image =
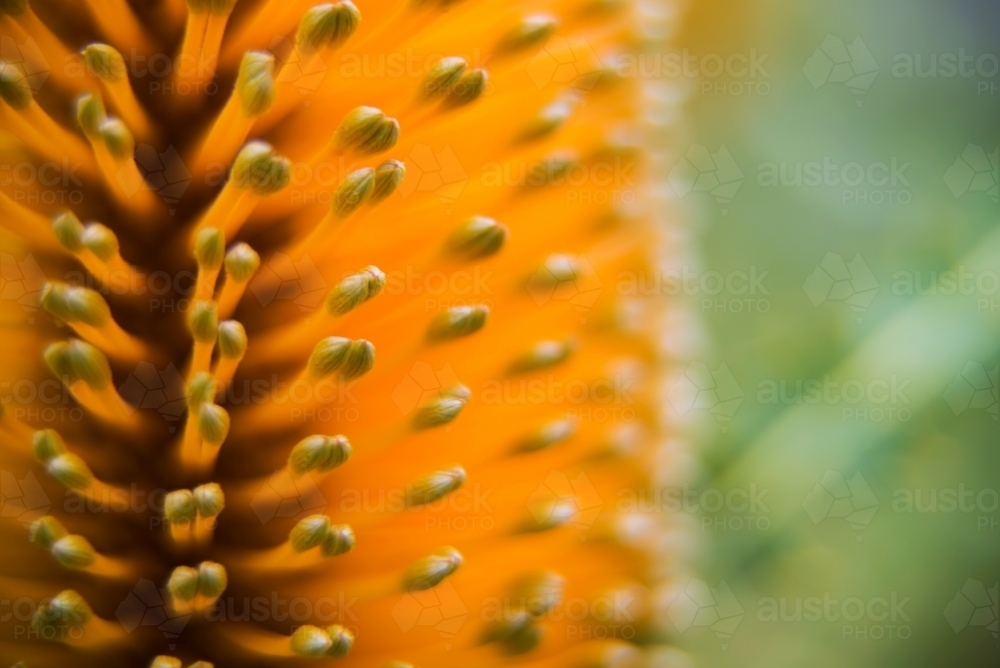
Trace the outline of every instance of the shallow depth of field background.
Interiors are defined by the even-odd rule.
[[[695,228],[672,273],[659,289],[680,294],[705,327],[706,343],[694,352],[686,374],[671,384],[670,409],[698,450],[698,469],[688,489],[678,490],[701,541],[697,574],[671,612],[680,645],[709,667],[998,666],[997,583],[1000,572],[1000,436],[997,407],[997,370],[1000,359],[1000,211],[997,201],[997,147],[1000,139],[999,6],[986,0],[725,1],[690,3],[676,54],[688,57],[688,71],[664,73],[690,89],[689,126],[677,132],[679,150],[670,167],[671,187]]]

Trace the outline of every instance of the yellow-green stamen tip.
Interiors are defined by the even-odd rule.
[[[490,309],[484,305],[452,307],[434,317],[428,331],[428,338],[435,341],[439,341],[457,338],[470,335],[478,331],[485,325]]]
[[[218,329],[218,345],[220,356],[230,359],[241,359],[246,351],[248,343],[247,335],[242,324],[234,320],[227,320],[219,324]]]
[[[420,92],[423,97],[428,98],[438,97],[447,94],[452,87],[459,81],[468,66],[464,58],[458,57],[445,57],[436,63],[427,74],[421,83]]]
[[[32,522],[29,528],[29,542],[33,545],[45,549],[50,549],[53,544],[58,540],[67,536],[68,532],[65,528],[58,520],[51,516],[47,515]]]
[[[414,426],[418,428],[431,428],[449,423],[457,417],[467,402],[471,394],[467,387],[457,386],[444,391],[440,396],[433,399],[419,409],[413,418]]]
[[[296,48],[305,55],[312,55],[321,50],[340,46],[356,31],[361,21],[361,14],[357,7],[349,0],[342,0],[335,3],[314,6],[305,13],[299,24],[296,36]]]
[[[300,553],[322,545],[330,530],[330,520],[327,516],[317,514],[305,518],[295,525],[289,535],[290,544],[295,551]]]
[[[197,514],[197,507],[195,498],[190,490],[177,490],[169,493],[165,496],[164,503],[164,514],[167,522],[173,525],[187,525],[194,521]]]
[[[344,278],[330,292],[325,303],[327,311],[332,315],[344,315],[358,306],[378,295],[385,285],[386,281],[385,275],[378,267],[369,266]]]
[[[348,379],[358,377],[369,371],[374,364],[375,354],[374,346],[368,341],[363,339],[353,340],[342,337],[328,337],[318,342],[310,356],[308,364],[309,373],[316,378],[324,378],[337,373]]]
[[[66,590],[38,606],[32,620],[32,625],[35,631],[43,638],[66,637],[68,629],[84,626],[91,618],[93,614],[92,610],[80,594],[72,590]]]
[[[197,569],[186,566],[178,566],[172,571],[167,583],[167,588],[173,598],[182,601],[190,601],[194,599],[198,592],[199,578],[199,573]]]
[[[34,455],[39,462],[45,463],[53,458],[66,452],[66,447],[64,442],[60,435],[54,430],[50,429],[43,429],[34,432],[32,439],[32,447]]]
[[[225,253],[225,234],[217,228],[209,227],[201,230],[197,233],[194,245],[194,254],[199,267],[208,270],[218,270],[222,265]]]
[[[559,363],[568,358],[574,348],[572,342],[562,341],[542,341],[534,345],[530,351],[515,361],[511,366],[511,372],[523,372],[532,371]]]
[[[224,592],[228,582],[228,578],[226,570],[221,564],[209,561],[204,561],[199,564],[198,571],[198,592],[201,596],[212,599],[217,598]]]
[[[245,53],[241,62],[235,86],[236,93],[239,97],[241,111],[246,118],[257,118],[269,110],[275,99],[276,93],[274,77],[274,57],[270,53],[255,51]]]
[[[335,132],[333,139],[334,146],[340,151],[353,150],[362,154],[374,154],[391,149],[395,144],[399,135],[399,125],[396,119],[388,117],[380,110],[374,107],[360,106],[348,113]]]
[[[85,568],[93,564],[96,559],[96,553],[92,545],[84,537],[77,535],[69,535],[55,541],[51,547],[50,552],[59,564],[66,568],[77,569]]]
[[[348,460],[352,453],[352,448],[346,437],[339,435],[331,437],[323,435],[313,435],[302,440],[292,449],[288,461],[289,465],[293,472],[300,475],[311,470],[326,472],[339,466]]]
[[[119,252],[119,242],[117,236],[109,228],[102,224],[98,223],[91,223],[86,226],[82,236],[82,244],[102,261],[107,262],[113,259]]]
[[[71,252],[76,253],[80,251],[84,248],[82,239],[85,229],[83,225],[77,217],[71,212],[65,212],[56,216],[53,221],[53,231],[57,239],[62,246]]]
[[[127,75],[126,65],[122,56],[117,50],[107,44],[95,43],[87,46],[81,51],[86,69],[91,75],[104,80],[115,81],[125,79]]]
[[[41,306],[52,315],[68,323],[81,322],[94,327],[103,327],[111,318],[110,308],[100,294],[88,288],[68,285],[64,283],[50,282],[43,287],[41,298]]]
[[[376,168],[375,173],[375,181],[374,188],[369,201],[372,204],[376,204],[386,199],[393,194],[405,178],[406,169],[404,163],[398,160],[392,159],[385,161]]]
[[[85,490],[93,483],[94,477],[88,466],[77,454],[65,452],[51,458],[45,462],[47,472],[60,483],[69,489],[76,490]]]
[[[262,197],[280,190],[288,185],[291,174],[291,164],[288,159],[277,155],[271,145],[265,142],[256,140],[247,143],[238,154],[233,165],[230,179],[235,188],[250,189],[257,195]]]
[[[488,72],[483,68],[476,68],[463,74],[461,78],[451,86],[445,104],[454,107],[468,105],[480,98],[485,91],[489,78]]]
[[[217,337],[218,331],[218,311],[216,302],[208,300],[197,300],[192,303],[188,315],[188,326],[195,340],[201,343],[213,343]]]
[[[247,282],[257,270],[260,263],[260,259],[258,253],[251,248],[248,244],[242,242],[233,246],[227,253],[225,257],[225,266],[227,274],[234,281],[239,284]]]
[[[352,172],[345,177],[336,188],[331,205],[332,212],[339,218],[345,218],[349,216],[370,198],[374,190],[375,182],[375,170],[371,168],[363,168]]]
[[[228,412],[220,406],[206,402],[198,406],[198,433],[207,444],[214,446],[219,446],[224,442],[228,434],[230,426],[230,418]]]
[[[72,372],[73,378],[84,382],[91,387],[99,390],[105,388],[111,383],[112,377],[110,365],[106,357],[99,349],[84,341],[76,339],[70,339],[66,344],[65,355]]]
[[[161,655],[154,658],[154,659],[148,668],[182,668],[182,663],[180,659],[164,655]]]
[[[33,95],[23,70],[15,64],[0,60],[0,98],[14,109],[18,110],[25,109],[33,103]]]
[[[209,519],[218,516],[225,507],[225,497],[221,486],[216,483],[206,483],[193,489],[193,495],[197,510],[197,515],[204,519]]]
[[[434,587],[459,568],[463,562],[462,556],[454,547],[442,548],[438,553],[421,558],[406,571],[403,580],[403,586],[406,591],[417,591],[429,589]]]
[[[477,259],[487,257],[496,253],[501,249],[508,235],[508,231],[506,227],[498,223],[494,219],[482,216],[474,216],[461,225],[450,237],[447,244],[447,249],[456,256],[465,259]]]
[[[354,533],[351,527],[347,525],[332,525],[322,543],[321,552],[324,557],[331,557],[340,555],[349,552],[354,548],[356,540]]]
[[[503,36],[498,45],[498,50],[508,52],[522,49],[539,43],[548,37],[554,30],[558,24],[558,20],[551,16],[543,14],[537,14],[526,17]]]
[[[453,466],[424,476],[410,485],[407,491],[407,504],[414,507],[429,504],[460,488],[464,483],[466,476],[465,470],[460,466]]]
[[[203,403],[211,400],[215,396],[217,385],[216,379],[210,373],[202,371],[195,374],[191,379],[185,388],[187,404],[189,408],[195,408]]]
[[[98,133],[112,157],[119,161],[131,158],[135,150],[135,138],[124,122],[116,118],[108,118],[98,126]]]
[[[89,139],[96,141],[100,139],[99,127],[107,118],[103,102],[99,94],[92,92],[81,95],[76,101],[76,119],[78,124]]]

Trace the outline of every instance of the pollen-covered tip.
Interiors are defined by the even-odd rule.
[[[218,333],[218,311],[216,302],[209,300],[196,300],[191,303],[187,318],[188,326],[195,340],[201,343],[214,343]]]
[[[221,356],[230,359],[241,359],[244,355],[247,349],[248,339],[243,325],[237,321],[233,320],[226,320],[219,324],[218,329],[218,348]]]
[[[54,542],[49,551],[59,564],[65,568],[76,569],[86,568],[94,563],[96,559],[96,553],[92,545],[84,537],[77,535],[68,535]]]
[[[521,134],[521,138],[525,140],[535,139],[547,135],[560,127],[570,118],[577,102],[575,97],[567,95],[559,98],[542,108],[537,115],[528,122]]]
[[[95,92],[90,92],[79,96],[76,101],[76,119],[78,124],[88,138],[92,140],[100,139],[99,127],[106,119],[106,111],[101,96]]]
[[[209,519],[218,516],[225,507],[225,497],[221,486],[216,483],[206,483],[193,489],[193,494],[198,516],[204,519]]]
[[[161,655],[154,658],[149,668],[182,668],[182,661],[177,658],[164,655]]]
[[[547,156],[542,160],[532,165],[526,174],[524,184],[530,188],[534,188],[557,184],[573,165],[579,163],[579,158],[573,151],[560,151]]]
[[[5,61],[0,61],[0,98],[10,106],[17,110],[25,109],[33,103],[33,94],[24,72],[18,65]]]
[[[576,506],[574,500],[570,498],[563,498],[549,501],[533,509],[532,515],[526,527],[530,531],[543,531],[563,525],[576,514]]]
[[[271,145],[264,141],[254,140],[245,144],[235,159],[229,180],[236,188],[251,189],[257,196],[265,196],[285,188],[289,183],[291,172],[291,164],[288,159],[277,155]]]
[[[198,433],[207,444],[214,446],[220,446],[225,440],[228,434],[230,426],[230,418],[228,412],[220,406],[206,402],[198,406]]]
[[[396,119],[388,117],[380,110],[374,107],[360,106],[348,113],[334,133],[333,142],[335,148],[342,151],[353,150],[361,154],[374,154],[391,149],[396,143],[399,133],[399,125]]]
[[[43,358],[52,373],[59,378],[67,385],[71,385],[78,380],[70,362],[67,343],[61,341],[50,344],[43,352]]]
[[[544,425],[535,433],[524,440],[521,445],[521,450],[527,452],[536,451],[550,446],[566,439],[573,435],[576,430],[576,421],[570,418],[567,418],[553,421]]]
[[[559,363],[567,359],[574,349],[574,345],[568,341],[541,341],[533,346],[530,350],[512,363],[510,370],[516,373],[536,370]]]
[[[354,533],[351,527],[347,525],[332,525],[323,541],[321,548],[321,552],[324,557],[331,557],[340,555],[349,552],[354,548],[356,540]]]
[[[342,625],[333,625],[326,628],[326,632],[331,641],[331,646],[326,653],[328,656],[341,657],[349,653],[353,645],[354,637],[351,631]]]
[[[321,50],[340,46],[356,31],[361,21],[361,14],[357,7],[349,0],[342,0],[335,3],[317,5],[308,10],[300,21],[296,35],[296,48],[304,55],[312,55]]]
[[[428,99],[442,96],[448,93],[452,86],[459,81],[466,69],[467,63],[463,57],[445,57],[438,61],[428,72],[421,83],[420,90],[421,96]]]
[[[289,535],[290,544],[295,551],[301,553],[322,545],[330,530],[330,520],[326,515],[315,514],[307,517],[297,523],[292,529]]]
[[[464,484],[466,477],[466,471],[460,466],[454,466],[423,476],[410,485],[407,490],[407,505],[413,507],[429,504],[460,488]]]
[[[55,456],[45,462],[47,472],[60,483],[69,489],[76,490],[84,490],[92,485],[94,478],[92,472],[82,458],[73,453],[67,452]]]
[[[98,133],[109,152],[115,160],[122,161],[132,157],[135,150],[135,140],[133,135],[122,120],[115,118],[108,118],[98,126]]]
[[[108,386],[112,379],[110,365],[105,355],[93,345],[78,339],[70,339],[66,344],[65,353],[66,359],[71,369],[74,378],[82,381],[91,387],[99,390]]]
[[[431,322],[428,331],[428,339],[435,341],[442,341],[470,335],[478,331],[485,325],[489,312],[489,307],[482,305],[451,307],[435,316]]]
[[[260,264],[260,256],[248,244],[241,242],[232,247],[225,256],[225,267],[227,275],[238,284],[246,283],[258,269]]]
[[[464,407],[471,395],[470,391],[465,387],[460,385],[444,391],[437,397],[431,400],[417,411],[413,419],[413,423],[416,428],[430,428],[449,423],[455,419]]]
[[[297,628],[291,638],[291,649],[296,655],[308,658],[319,658],[326,655],[327,651],[332,647],[333,643],[326,631],[318,627],[310,625],[305,625]]]
[[[76,627],[82,627],[90,620],[93,614],[92,610],[80,594],[72,590],[64,590],[49,600],[41,603],[36,609],[32,619],[32,626],[41,638],[61,638],[68,637],[67,630]]]
[[[371,168],[364,168],[354,171],[347,175],[338,185],[334,193],[331,205],[332,212],[339,218],[345,218],[349,216],[370,198],[374,190],[375,180],[375,170]]]
[[[535,275],[544,277],[545,283],[554,284],[561,282],[574,280],[580,276],[580,269],[578,259],[572,255],[562,254],[550,254],[543,262],[539,272]]]
[[[313,435],[302,440],[292,449],[288,461],[289,466],[293,472],[300,475],[311,470],[326,472],[344,463],[352,455],[352,448],[346,437],[339,435],[331,437],[323,435]]]
[[[40,548],[48,549],[58,540],[68,535],[68,532],[62,524],[52,516],[46,515],[32,522],[29,528],[29,542],[33,545]]]
[[[167,584],[167,588],[173,598],[182,601],[192,601],[198,593],[199,583],[199,570],[188,566],[177,566],[170,574]]]
[[[487,257],[496,253],[501,249],[509,233],[505,226],[497,223],[494,219],[482,216],[473,216],[462,224],[449,238],[446,247],[449,252],[462,259],[475,259]]]
[[[255,119],[269,110],[275,99],[276,93],[274,75],[274,57],[271,53],[256,51],[247,51],[241,61],[235,87],[236,93],[239,97],[241,111],[246,118]]]
[[[190,490],[183,489],[170,492],[164,497],[164,516],[168,523],[174,525],[187,525],[195,520],[197,513],[197,507],[195,498],[193,494]]]
[[[42,463],[46,463],[53,458],[66,452],[66,446],[61,436],[54,429],[42,429],[34,432],[32,439],[32,450],[37,460]]]
[[[73,286],[59,282],[49,282],[44,286],[41,296],[41,306],[53,316],[68,323],[81,322],[94,327],[103,327],[111,318],[110,309],[102,296],[95,291],[85,287]]]
[[[330,292],[325,303],[327,311],[332,315],[344,315],[363,303],[378,295],[385,285],[386,281],[385,275],[379,268],[372,265],[342,279]]]
[[[550,570],[531,574],[522,579],[515,588],[515,597],[521,601],[530,614],[536,618],[545,614],[561,602],[565,585],[565,579],[560,575]]]
[[[185,389],[185,396],[187,404],[189,408],[196,408],[203,403],[211,400],[215,396],[217,385],[216,379],[208,372],[201,371],[196,373],[188,383]]]
[[[83,225],[73,212],[66,211],[56,216],[53,220],[52,226],[54,234],[61,245],[72,253],[76,253],[80,251],[84,248],[82,239],[85,229]]]
[[[488,72],[483,68],[476,68],[463,74],[461,78],[450,87],[445,105],[456,107],[470,104],[481,97],[486,88],[489,78]]]
[[[369,371],[374,364],[375,354],[374,346],[368,341],[363,339],[353,340],[342,337],[327,337],[319,342],[314,348],[309,358],[308,367],[309,373],[315,378],[324,378],[337,373],[348,379],[358,377]]]
[[[197,233],[194,244],[194,254],[199,267],[208,270],[216,270],[220,268],[224,260],[225,248],[225,234],[216,227],[207,227]]]
[[[404,591],[417,591],[429,589],[434,587],[459,568],[463,562],[463,556],[453,547],[445,547],[434,554],[423,557],[415,563],[405,572],[403,580]]]
[[[103,80],[116,81],[126,78],[127,72],[125,61],[119,52],[108,44],[94,43],[84,47],[81,52],[85,66],[89,74]]]
[[[202,596],[211,599],[218,598],[225,590],[228,583],[228,578],[226,570],[221,564],[209,561],[204,561],[199,564],[198,569],[198,593]]]
[[[370,204],[376,204],[386,199],[393,194],[405,178],[406,169],[403,162],[395,159],[389,159],[380,164],[375,171],[375,177],[374,188],[370,200]]]
[[[502,37],[498,44],[497,50],[501,52],[510,52],[536,45],[547,38],[555,29],[558,24],[557,18],[544,14],[536,14],[525,17]]]
[[[81,239],[83,245],[102,261],[108,262],[118,254],[119,250],[119,242],[117,236],[106,226],[100,223],[91,223],[86,226]]]

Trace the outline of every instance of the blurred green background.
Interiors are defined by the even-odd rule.
[[[700,539],[697,573],[674,593],[668,611],[681,645],[703,666],[998,666],[997,582],[1000,577],[1000,435],[997,408],[997,368],[1000,358],[1000,210],[997,203],[997,147],[1000,142],[1000,5],[986,0],[710,1],[689,4],[675,52],[663,56],[663,76],[689,89],[688,126],[677,131],[679,148],[669,165],[671,191],[696,230],[669,270],[671,285],[707,329],[706,346],[691,352],[686,372],[670,385],[670,408],[698,450],[699,469],[682,495]]]

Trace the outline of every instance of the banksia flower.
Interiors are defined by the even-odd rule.
[[[198,668],[249,666],[643,666],[669,660],[663,602],[677,564],[670,518],[638,514],[615,500],[655,484],[667,460],[661,411],[661,305],[616,291],[621,272],[653,271],[665,221],[654,174],[659,91],[616,75],[609,57],[656,47],[670,13],[651,3],[598,0],[286,3],[274,0],[69,1],[58,6],[39,0],[0,3],[2,37],[35,47],[0,63],[4,158],[62,178],[0,184],[0,240],[6,253],[39,265],[31,300],[0,298],[4,376],[17,390],[0,404],[0,473],[3,483],[0,578],[5,596],[29,602],[32,613],[0,621],[0,660],[27,666]],[[619,151],[622,128],[649,138],[635,151]]]

